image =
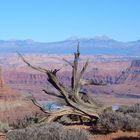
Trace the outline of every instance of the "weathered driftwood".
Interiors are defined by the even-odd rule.
[[[54,88],[58,90],[60,95],[56,95],[55,93],[51,93],[47,91],[44,92],[49,95],[55,96],[62,99],[66,102],[66,105],[62,108],[56,111],[45,110],[36,100],[35,98],[31,97],[31,99],[36,106],[40,108],[43,112],[47,113],[47,117],[44,120],[48,122],[50,122],[56,120],[56,119],[61,117],[61,116],[73,114],[79,116],[89,119],[98,119],[99,117],[100,112],[101,114],[102,108],[86,93],[84,93],[80,91],[81,87],[85,85],[105,85],[101,83],[94,83],[93,80],[85,80],[84,81],[83,76],[88,66],[89,61],[87,60],[85,64],[79,74],[78,75],[77,69],[78,71],[78,62],[80,54],[79,48],[79,44],[78,42],[77,50],[78,51],[74,53],[74,59],[73,63],[69,62],[69,61],[64,59],[65,62],[69,64],[72,68],[71,87],[70,89],[66,87],[61,83],[57,77],[57,73],[60,69],[49,70],[44,68],[35,66],[29,63],[23,56],[19,54],[23,61],[31,68],[44,73],[47,75],[48,79],[48,80]],[[86,96],[86,100],[85,98]]]

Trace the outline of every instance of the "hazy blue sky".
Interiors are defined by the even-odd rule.
[[[38,41],[48,41],[46,42],[61,40],[65,39],[71,36],[88,37],[92,37],[100,35],[106,35],[118,40],[125,41],[135,40],[140,39],[140,0],[0,0],[0,39],[6,39],[4,40],[14,39],[32,39]]]

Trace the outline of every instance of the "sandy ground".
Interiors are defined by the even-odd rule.
[[[0,140],[5,140],[5,134],[1,133],[0,134]]]
[[[94,137],[93,140],[140,140],[140,136],[138,132],[127,132],[117,131],[119,132],[109,134],[107,135],[99,135]]]

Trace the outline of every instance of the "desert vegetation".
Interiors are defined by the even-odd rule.
[[[58,76],[57,78],[57,73],[60,69],[49,70],[44,68],[35,66],[31,64],[21,55],[20,56],[25,63],[31,68],[41,72],[45,73],[48,79],[48,81],[52,86],[55,89],[53,93],[46,90],[43,91],[48,95],[54,96],[61,100],[62,106],[55,110],[48,109],[43,107],[33,96],[28,97],[33,103],[36,106],[42,111],[42,113],[38,112],[28,114],[23,117],[18,119],[12,123],[7,121],[8,122],[0,122],[0,132],[6,133],[6,139],[9,140],[91,140],[93,139],[98,140],[102,139],[107,140],[112,139],[117,140],[117,135],[121,137],[125,137],[125,132],[128,137],[128,130],[131,135],[133,131],[134,136],[132,137],[129,136],[130,139],[138,138],[138,133],[140,130],[140,104],[138,103],[134,105],[130,106],[121,106],[115,111],[110,107],[107,108],[96,100],[90,97],[88,93],[81,91],[82,87],[88,85],[105,86],[106,84],[101,81],[96,83],[94,80],[87,79],[83,79],[86,70],[88,66],[88,59],[80,71],[78,67],[78,63],[80,56],[79,48],[79,44],[78,44],[76,53],[74,53],[74,58],[73,62],[64,59],[65,62],[72,67],[71,82],[71,86],[65,86],[60,82]],[[21,106],[23,100],[17,102],[12,107],[12,99],[11,102],[7,102],[5,107],[2,102],[0,108],[2,111],[6,110],[10,111],[14,108]],[[73,125],[85,126],[87,127],[82,127],[78,129],[71,127]]]
[[[125,107],[123,106],[119,108],[119,109],[115,111],[109,110],[104,111],[104,113],[102,113],[100,117],[97,121],[96,125],[93,125],[93,130],[98,132],[99,133],[105,133],[116,132],[120,130],[125,131],[140,131],[140,104],[138,103],[134,105],[129,107],[125,106]]]
[[[82,127],[82,124],[79,128],[76,124],[74,128],[72,125],[74,126],[71,122],[74,121],[74,118],[71,119],[71,117],[67,116],[67,120],[65,117],[65,123],[61,122],[64,121],[64,115],[61,119],[61,121],[57,120],[56,122],[49,123],[43,122],[40,123],[38,120],[42,117],[38,114],[34,114],[34,118],[33,116],[27,116],[20,122],[16,125],[13,125],[13,130],[9,131],[6,136],[6,140],[23,140],[21,139],[27,140],[25,139],[32,140],[62,140],[78,140],[76,139],[83,140],[94,140],[92,139],[99,140],[103,140],[101,139],[108,140],[117,140],[122,139],[137,140],[139,139],[140,123],[139,113],[140,105],[138,102],[137,104],[130,106],[121,106],[118,110],[114,111],[110,108],[106,109],[100,114],[99,118],[96,122],[91,122],[83,125],[88,127]]]
[[[83,140],[89,140],[91,135],[87,132],[83,130],[77,129],[70,129],[64,128],[61,124],[55,123],[50,123],[46,125],[42,124],[32,126],[25,129],[15,130],[8,133],[6,137],[7,140],[78,140],[76,139]]]

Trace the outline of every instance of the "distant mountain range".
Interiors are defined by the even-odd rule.
[[[96,37],[94,38],[70,38],[66,40],[62,41],[53,42],[45,43],[41,42],[37,42],[30,40],[9,40],[11,41],[0,40],[0,53],[13,53],[19,51],[17,52],[26,53],[41,53],[60,54],[64,54],[73,53],[76,49],[77,43],[79,40],[80,44],[80,49],[82,54],[86,54],[103,55],[110,55],[129,56],[140,56],[140,40],[127,42],[122,42],[111,39],[107,37]]]

